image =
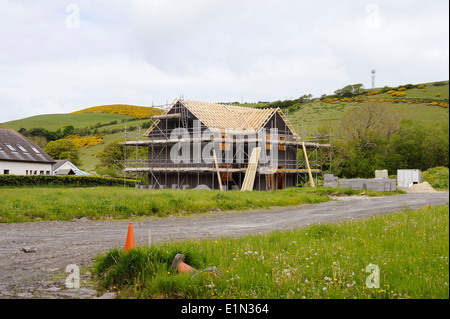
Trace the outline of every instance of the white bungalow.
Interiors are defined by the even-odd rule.
[[[0,127],[0,174],[23,175],[53,175],[53,164],[56,162],[38,146],[22,135],[11,129]]]

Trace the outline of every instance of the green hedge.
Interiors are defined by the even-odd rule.
[[[16,187],[25,186],[63,186],[82,187],[105,186],[124,186],[124,179],[87,176],[81,176],[67,175],[63,176],[55,175],[0,175],[0,186],[18,186]],[[136,181],[132,180],[126,180],[125,183],[126,186],[134,187]]]

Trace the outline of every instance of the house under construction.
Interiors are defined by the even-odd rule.
[[[125,172],[148,174],[148,188],[155,189],[174,188],[187,189],[205,185],[211,189],[232,190],[272,190],[298,186],[307,181],[314,185],[314,176],[325,170],[329,170],[329,151],[331,144],[331,136],[298,134],[280,108],[254,108],[214,103],[209,103],[176,99],[163,114],[153,116],[153,125],[143,134],[146,139],[130,141],[126,140],[122,145],[148,147],[148,160],[125,161]]]

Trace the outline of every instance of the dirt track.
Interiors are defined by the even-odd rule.
[[[82,268],[91,264],[93,258],[100,252],[124,245],[129,221],[91,221],[82,219],[70,222],[57,221],[16,224],[0,224],[0,298],[92,298],[97,294],[84,280],[89,278],[87,273],[82,275],[81,289],[65,289],[66,265],[75,264]],[[235,236],[304,227],[309,224],[325,222],[332,222],[354,218],[361,218],[401,210],[407,205],[412,209],[430,205],[449,203],[449,192],[438,192],[436,193],[419,193],[373,198],[357,198],[304,206],[234,213],[213,213],[196,216],[133,221],[134,233],[136,245],[148,243],[148,231],[152,230],[152,242],[160,242],[173,240],[214,238],[220,236]],[[34,247],[36,251],[26,253],[21,249],[25,247]]]

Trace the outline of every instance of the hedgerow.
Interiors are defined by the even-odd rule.
[[[62,176],[54,175],[0,175],[0,186],[11,186],[15,187],[28,186],[62,186],[83,187],[106,186],[115,186],[124,185],[124,179],[89,176],[84,176],[66,175]],[[135,180],[125,180],[125,185],[131,187],[135,186]]]

